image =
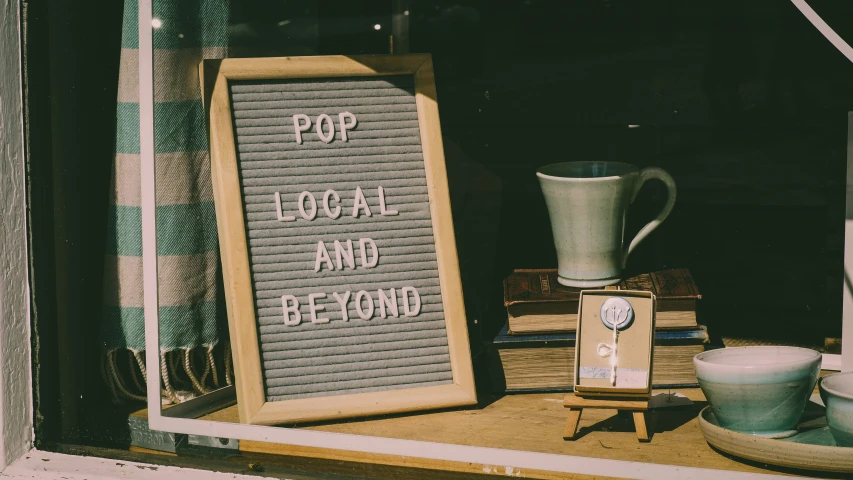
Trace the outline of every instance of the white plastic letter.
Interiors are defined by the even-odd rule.
[[[275,192],[274,196],[275,200],[275,205],[277,217],[277,221],[295,221],[295,216],[284,216],[281,205],[281,196],[279,192]]]
[[[338,194],[333,190],[330,189],[325,192],[323,198],[323,208],[327,217],[334,219],[336,219],[340,216],[341,212],[341,208],[339,205],[335,205],[335,209],[333,211],[331,207],[330,197],[334,197],[334,202],[339,202],[340,198]]]
[[[321,268],[321,264],[325,262],[327,270],[334,270],[334,267],[332,261],[323,241],[318,241],[317,248],[314,271],[319,272]]]
[[[361,261],[362,267],[367,268],[372,268],[376,266],[378,262],[379,256],[378,249],[375,243],[372,239],[368,238],[361,238],[359,241],[359,245],[361,257]],[[366,243],[369,242],[371,248],[372,254],[371,252],[372,258],[368,263],[366,248]]]
[[[355,305],[357,313],[360,318],[364,320],[370,320],[374,313],[375,308],[373,300],[369,293],[363,290],[361,290],[356,294],[355,299]],[[368,309],[366,312],[362,307],[362,303],[365,298],[367,299]]]
[[[307,191],[303,191],[298,198],[297,204],[300,214],[304,219],[308,220],[312,220],[316,217],[317,211],[317,205],[316,200],[313,195]],[[306,212],[304,203],[307,197],[309,201],[310,207],[310,213]]]
[[[336,256],[336,261],[338,270],[343,270],[343,261],[345,260],[350,269],[355,269],[354,253],[353,251],[352,240],[347,240],[346,243],[347,247],[344,251],[343,245],[338,240],[334,240],[334,245]]]
[[[308,298],[309,300],[309,306],[311,318],[312,323],[329,323],[329,318],[325,317],[317,317],[317,312],[320,311],[325,310],[325,306],[315,304],[315,300],[325,298],[327,294],[323,293],[316,293],[312,294],[309,294]]]
[[[354,128],[357,124],[357,120],[354,114],[347,112],[343,112],[339,114],[339,120],[342,140],[346,142],[348,139],[347,130]],[[344,118],[348,118],[352,123],[347,123]]]
[[[403,301],[404,302],[403,306],[404,314],[407,316],[416,316],[420,313],[421,305],[421,301],[418,293],[416,288],[412,287],[403,287],[401,291],[402,291]],[[409,293],[413,294],[415,304],[413,308],[410,305]]]
[[[311,129],[311,120],[307,115],[303,114],[297,114],[293,115],[293,121],[297,144],[303,144],[302,133]],[[300,120],[304,120],[305,124],[300,124]]]
[[[295,326],[301,324],[301,314],[299,310],[299,302],[293,295],[283,295],[281,298],[285,326]],[[295,315],[291,320],[291,314]],[[290,305],[291,301],[293,305]]]
[[[360,209],[364,209],[364,214],[369,217],[371,216],[371,212],[363,193],[360,187],[357,187],[355,194],[355,198],[352,213],[352,217],[358,218]]]
[[[386,204],[385,199],[384,190],[382,186],[378,186],[378,191],[380,207],[380,215],[397,215],[399,211],[395,210],[390,210],[386,208]]]
[[[335,133],[335,129],[334,124],[332,120],[329,115],[325,114],[321,114],[317,119],[316,126],[317,134],[320,139],[325,143],[330,143],[334,139]],[[328,123],[329,127],[329,132],[327,136],[323,130],[323,123]]]
[[[342,316],[342,320],[346,322],[349,320],[348,313],[348,303],[350,298],[351,292],[347,290],[343,299],[337,292],[333,292],[334,297],[338,303],[341,309]]]
[[[396,293],[396,289],[392,288],[390,290],[390,297],[386,295],[385,291],[381,289],[378,289],[378,295],[380,310],[380,315],[384,320],[388,315],[386,308],[390,312],[390,316],[395,317],[399,317],[399,312]]]

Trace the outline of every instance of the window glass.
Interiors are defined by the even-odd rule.
[[[211,174],[207,126],[197,65],[204,59],[293,56],[426,53],[432,56],[475,379],[482,399],[504,395],[509,387],[493,343],[508,321],[503,282],[514,270],[563,268],[558,235],[537,171],[547,165],[564,162],[620,162],[615,175],[654,166],[668,173],[677,188],[674,206],[663,222],[634,249],[616,274],[628,277],[680,268],[689,270],[700,293],[695,320],[707,329],[709,345],[786,344],[836,352],[841,330],[846,177],[853,66],[791,3],[718,1],[685,4],[660,0],[461,2],[415,0],[386,2],[250,2],[153,0],[155,146],[160,316],[160,365],[146,365],[142,300],[138,6],[133,1],[89,19],[84,11],[64,14],[112,25],[109,36],[73,40],[75,50],[65,59],[58,39],[44,48],[55,77],[44,88],[56,94],[41,116],[50,120],[53,149],[40,172],[53,180],[50,206],[36,207],[36,215],[68,202],[90,206],[42,214],[33,231],[57,238],[35,251],[62,272],[45,291],[44,345],[38,359],[50,359],[38,391],[64,394],[56,405],[43,404],[50,436],[112,446],[128,446],[132,432],[125,419],[143,407],[145,375],[162,371],[164,405],[178,404],[234,384]],[[640,190],[623,219],[616,215],[609,235],[627,243],[665,207],[670,196],[664,182],[650,181]],[[843,38],[853,39],[850,6],[813,0],[812,5]],[[599,163],[577,170],[545,170],[559,177],[601,177],[607,169]],[[87,138],[98,157],[96,174],[79,178],[87,151],[75,138]],[[56,5],[43,32],[70,32]],[[99,133],[82,136],[79,116],[88,112]],[[62,85],[79,84],[97,106],[87,105]],[[592,223],[587,234],[572,232],[600,256]]]

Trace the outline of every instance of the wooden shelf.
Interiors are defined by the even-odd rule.
[[[615,410],[586,410],[580,422],[578,438],[573,441],[563,441],[563,430],[568,413],[563,406],[563,394],[529,394],[504,396],[481,408],[352,420],[343,422],[295,426],[303,429],[362,435],[546,453],[746,472],[780,472],[741,462],[718,453],[707,444],[697,425],[697,414],[706,403],[700,389],[678,390],[694,401],[694,405],[654,411],[651,424],[654,434],[650,443],[638,443],[631,418],[617,417]],[[488,473],[505,474],[504,466],[471,464],[386,455],[378,455],[319,448],[310,448],[241,440],[240,449],[244,455],[261,454],[297,458],[426,469],[465,473]],[[201,418],[214,421],[238,422],[237,407],[230,407]],[[516,472],[521,477],[555,478],[577,478],[552,473],[528,471]]]

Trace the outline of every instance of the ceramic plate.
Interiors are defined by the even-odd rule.
[[[813,420],[800,425],[802,431],[796,435],[782,439],[765,438],[737,432],[719,426],[709,407],[704,407],[699,416],[699,426],[708,443],[719,450],[741,458],[786,467],[810,470],[853,473],[853,447],[840,447],[836,445],[824,422]]]

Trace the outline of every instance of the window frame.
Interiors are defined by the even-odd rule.
[[[33,396],[31,342],[31,312],[29,230],[28,194],[25,141],[22,43],[21,4],[17,1],[0,3],[0,183],[0,212],[0,265],[4,277],[0,285],[0,393],[0,471],[32,449],[34,439],[33,420]]]
[[[152,381],[147,385],[150,411],[149,425],[152,430],[263,441],[269,442],[489,465],[500,465],[509,474],[512,468],[529,468],[567,473],[654,478],[675,474],[717,480],[718,470],[623,461],[354,435],[166,417],[162,415],[159,382]],[[44,458],[56,458],[59,454],[33,455],[31,463],[24,460],[33,443],[33,391],[31,353],[31,300],[28,255],[28,229],[0,229],[0,261],[11,273],[0,285],[0,383],[0,430],[0,471],[17,459],[19,467],[14,473],[42,471]],[[8,225],[27,225],[26,171],[21,48],[21,3],[5,2],[0,9],[0,100],[0,144],[3,148],[0,164],[4,188],[0,189],[0,210],[9,214],[3,221]],[[140,0],[140,96],[142,156],[144,273],[147,361],[158,365],[159,330],[157,302],[156,229],[154,210],[153,98],[152,0]],[[824,355],[824,368],[853,370],[853,293],[845,287],[843,318],[843,350],[841,355]],[[791,0],[809,21],[843,54],[853,63],[853,50],[802,0]],[[848,116],[848,205],[853,207],[853,119],[853,112]],[[844,264],[853,268],[853,221],[847,220]],[[70,464],[61,471],[71,471],[82,463],[104,462],[96,458],[81,459],[76,465]],[[753,478],[754,474],[727,472],[731,478]]]

